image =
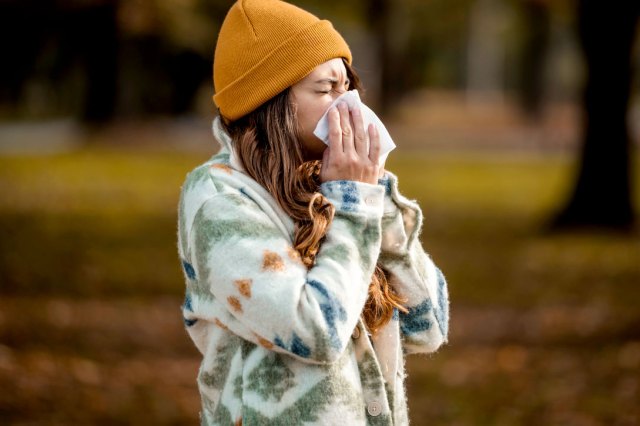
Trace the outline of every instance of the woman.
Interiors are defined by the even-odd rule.
[[[317,122],[339,94],[359,87],[349,48],[331,24],[289,4],[275,0],[240,0],[232,6],[221,28],[214,57],[215,102],[221,117],[214,120],[214,133],[223,149],[189,174],[183,186],[179,208],[178,245],[186,281],[186,298],[182,309],[187,331],[204,357],[197,378],[202,400],[202,424],[289,425],[320,425],[409,424],[404,385],[404,354],[433,352],[447,339],[448,299],[445,279],[422,249],[419,239],[422,217],[419,207],[398,193],[396,177],[379,164],[380,138],[374,126],[364,127],[361,111],[337,107],[329,111],[330,139],[328,148],[312,134]]]

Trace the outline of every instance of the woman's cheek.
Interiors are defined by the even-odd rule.
[[[332,100],[328,102],[323,102],[323,104],[318,107],[314,114],[314,120],[313,129],[315,129],[315,127],[325,113],[329,108],[331,106]]]

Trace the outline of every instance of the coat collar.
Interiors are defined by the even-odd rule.
[[[238,159],[233,146],[233,141],[222,125],[220,116],[216,116],[212,123],[212,127],[213,135],[220,145],[222,150],[228,152],[230,156],[229,159],[229,165],[234,169],[239,171],[244,172],[245,170],[240,160]]]

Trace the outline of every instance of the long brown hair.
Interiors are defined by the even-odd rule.
[[[236,153],[249,175],[268,190],[282,208],[295,222],[294,248],[307,268],[311,268],[334,215],[334,207],[319,191],[321,161],[304,161],[304,151],[300,140],[295,109],[290,100],[290,89],[288,88],[252,112],[232,122],[222,119],[223,125],[233,140]],[[369,294],[363,311],[365,323],[370,331],[374,333],[391,319],[395,308],[406,312],[401,299],[390,286],[385,271],[377,264],[369,286]],[[347,62],[343,60],[350,83],[349,90],[361,90],[359,77]]]

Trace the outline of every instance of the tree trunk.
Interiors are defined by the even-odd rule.
[[[407,22],[398,22],[402,17],[402,10],[404,6],[402,2],[394,3],[390,0],[369,0],[367,14],[370,29],[376,41],[377,59],[380,65],[380,87],[377,110],[383,115],[389,112],[394,104],[406,89],[403,83],[402,76],[407,65],[404,56],[407,38],[403,36],[405,28],[400,28],[399,25],[408,25]]]
[[[640,10],[640,3],[636,1],[608,3],[596,0],[581,0],[578,7],[579,33],[586,60],[587,80],[584,96],[584,137],[578,174],[573,192],[565,208],[556,218],[554,224],[556,228],[579,227],[590,226],[623,229],[631,229],[634,219],[631,184],[632,168],[631,143],[626,119],[631,85],[631,55],[634,36]]]
[[[78,47],[83,60],[87,76],[87,88],[84,101],[84,110],[81,118],[85,123],[99,124],[111,119],[115,110],[117,84],[116,80],[117,70],[117,0],[111,0],[84,8],[78,14],[76,23],[77,27]]]
[[[466,88],[468,101],[473,103],[478,102],[482,103],[488,100],[503,100],[505,84],[505,58],[506,52],[504,39],[504,34],[506,19],[505,6],[504,2],[497,0],[475,0],[470,11],[467,53],[467,75]]]
[[[523,110],[531,119],[539,121],[542,114],[544,91],[545,64],[549,44],[551,19],[549,6],[546,0],[527,0],[522,3],[522,16],[525,33],[522,49],[522,60],[520,72],[521,79],[520,84],[520,103]]]

